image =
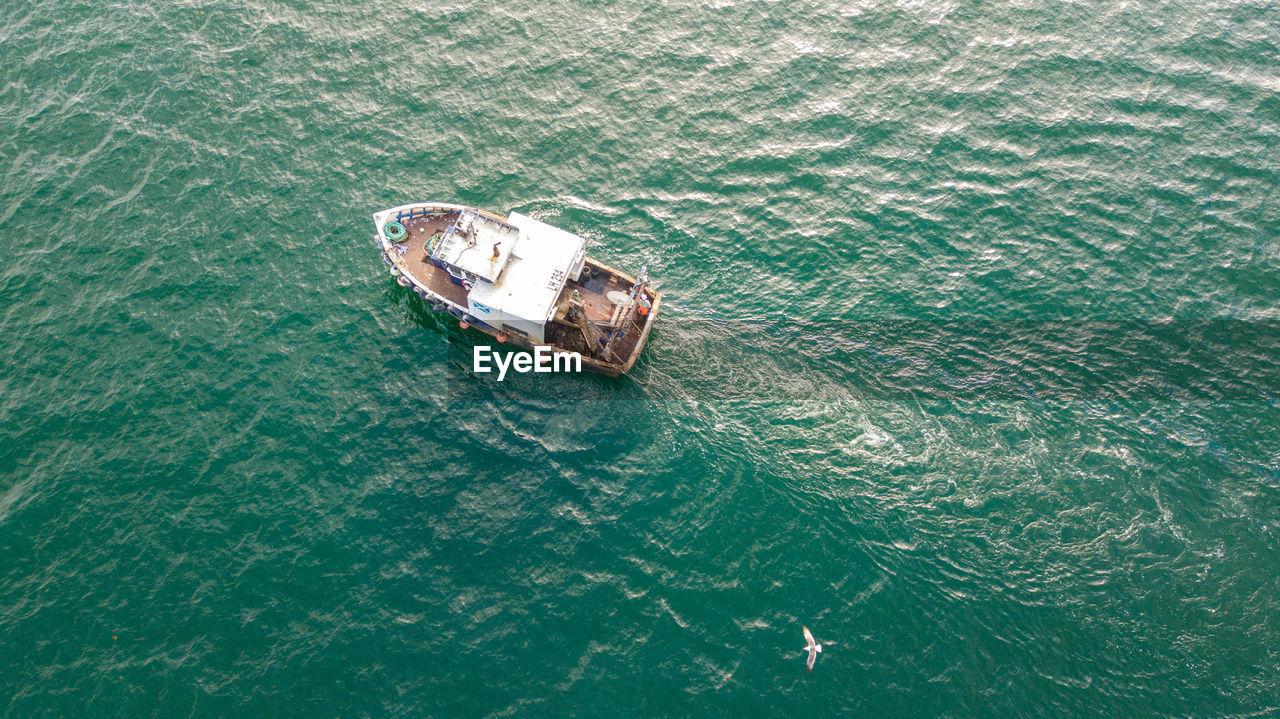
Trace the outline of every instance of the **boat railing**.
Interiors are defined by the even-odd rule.
[[[402,224],[415,218],[424,217],[429,219],[447,216],[450,214],[456,214],[455,211],[437,208],[421,207],[415,207],[407,210],[403,210],[397,213],[396,220]]]

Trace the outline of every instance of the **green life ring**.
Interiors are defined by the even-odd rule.
[[[397,242],[405,238],[408,233],[404,225],[396,221],[389,221],[384,226],[384,233],[387,238],[393,242]]]

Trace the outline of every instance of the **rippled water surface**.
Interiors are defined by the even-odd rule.
[[[0,0],[0,625],[0,716],[1113,716],[1280,716],[1280,152],[1280,6],[1270,2],[935,2],[403,3]],[[486,337],[439,318],[389,279],[369,240],[373,210],[422,198],[526,212],[588,238],[594,258],[632,271],[646,264],[667,298],[645,356],[629,378],[470,375],[470,350]],[[801,623],[829,644],[811,675],[803,671]]]

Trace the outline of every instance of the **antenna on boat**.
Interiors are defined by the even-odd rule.
[[[647,265],[642,267],[629,293],[630,299],[634,302],[640,295],[640,291],[648,284]]]

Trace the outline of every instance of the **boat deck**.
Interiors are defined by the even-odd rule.
[[[456,214],[448,214],[441,217],[418,216],[403,222],[409,234],[399,245],[408,248],[403,256],[405,269],[413,278],[426,286],[431,290],[464,308],[467,306],[467,292],[463,287],[453,284],[448,273],[432,264],[425,248],[426,242],[438,232],[443,232],[456,217]]]
[[[573,289],[578,291],[588,320],[607,331],[607,324],[613,319],[616,306],[607,296],[611,292],[629,293],[634,282],[632,278],[625,277],[610,268],[588,260],[588,264],[593,270],[592,276],[584,281],[569,281],[561,297],[554,320],[547,327],[547,339],[557,346],[589,356],[601,357],[598,347],[589,347],[578,326],[567,319]],[[624,363],[630,357],[642,337],[647,318],[633,310],[619,317],[619,325],[625,333],[615,341],[612,348],[613,357],[605,358],[608,362]],[[646,290],[645,297],[651,300],[655,297],[651,290]]]
[[[586,311],[587,319],[597,323],[607,323],[612,319],[616,305],[606,297],[609,292],[616,291],[626,293],[630,292],[632,283],[611,273],[601,271],[597,269],[589,280],[582,282],[572,280],[568,281],[560,299],[555,317],[559,320],[563,318],[568,309],[573,289],[577,291]]]

